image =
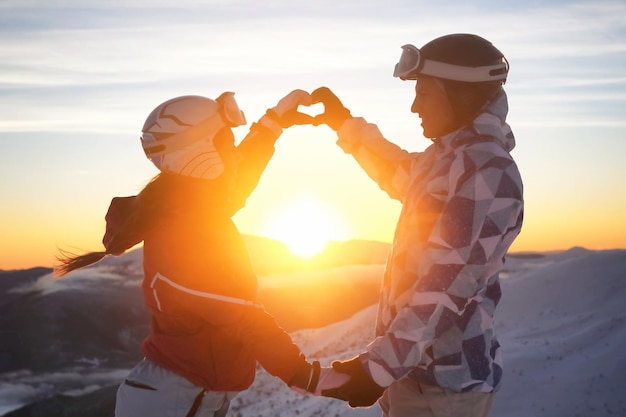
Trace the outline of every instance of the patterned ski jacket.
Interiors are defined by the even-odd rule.
[[[509,153],[515,145],[514,135],[505,120],[509,108],[503,91],[471,125],[437,139],[424,152],[410,153],[383,138],[377,127],[361,118],[348,119],[338,132],[338,145],[355,159],[380,188],[403,204],[385,271],[381,291],[375,338],[359,358],[374,381],[384,387],[405,377],[413,378],[421,383],[445,387],[458,392],[471,391],[491,392],[498,389],[502,374],[501,351],[493,328],[494,312],[501,295],[498,275],[503,266],[506,252],[521,229],[523,214],[522,181],[517,167]]]
[[[179,190],[173,191],[164,204],[167,213],[156,227],[140,235],[128,237],[130,245],[144,241],[143,252],[144,279],[142,285],[145,302],[151,312],[151,324],[150,333],[141,345],[142,353],[151,361],[184,377],[196,385],[211,391],[240,391],[249,387],[253,381],[258,363],[271,374],[288,384],[305,363],[305,358],[289,336],[260,304],[255,303],[257,282],[245,244],[231,217],[240,208],[255,187],[274,150],[274,140],[252,131],[238,147],[242,160],[238,175],[238,187],[229,199],[208,186],[204,192]],[[117,234],[130,205],[136,204],[136,196],[113,199],[107,215],[107,233],[104,240],[105,245]],[[228,200],[232,203],[230,208],[226,207]]]

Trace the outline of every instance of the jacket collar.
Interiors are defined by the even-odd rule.
[[[506,118],[508,111],[508,99],[503,89],[480,115],[475,118],[471,125],[463,127],[439,138],[434,142],[438,145],[445,148],[455,147],[470,140],[476,136],[491,137],[509,153],[515,146],[515,139],[512,131],[510,127],[506,122]]]

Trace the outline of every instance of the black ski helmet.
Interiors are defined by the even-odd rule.
[[[493,66],[488,73],[495,79],[489,80],[485,80],[484,82],[499,80],[504,84],[508,73],[508,64],[502,52],[495,47],[491,42],[479,36],[472,34],[452,34],[437,38],[425,44],[420,50],[424,60],[425,59],[468,68],[489,67]],[[439,78],[452,79],[442,74]],[[457,81],[466,81],[458,79]]]
[[[402,45],[402,53],[399,61],[395,66],[393,75],[404,80],[415,80],[419,75],[423,75],[455,81],[477,83],[498,81],[504,84],[508,71],[508,63],[501,52],[485,39],[473,34],[453,34],[437,38],[429,42],[419,49],[411,44]]]
[[[442,36],[429,42],[419,49],[412,45],[404,45],[402,54],[394,70],[394,76],[404,80],[416,80],[420,75],[433,77],[439,79],[449,99],[455,114],[455,129],[469,123],[498,95],[507,79],[509,67],[508,62],[500,50],[487,40],[477,35],[461,33]]]

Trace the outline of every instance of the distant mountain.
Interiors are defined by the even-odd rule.
[[[61,280],[52,276],[49,269],[36,270],[43,273],[36,279],[15,279],[25,275],[23,272],[0,274],[0,281],[13,281],[14,285],[0,292],[0,333],[2,340],[0,351],[0,373],[26,369],[37,373],[74,365],[87,359],[113,363],[117,366],[125,366],[134,362],[139,357],[136,348],[147,332],[149,317],[143,304],[139,284],[140,278],[125,271],[123,275],[117,275],[106,267],[97,267],[78,272]]]
[[[56,394],[51,397],[38,400],[22,408],[4,414],[3,417],[93,417],[114,417],[115,401],[115,397],[117,389],[117,385],[110,385],[106,387],[80,396],[71,396]]]
[[[291,252],[285,244],[279,241],[267,238],[249,235],[243,235],[256,271],[260,275],[309,270],[318,270],[349,265],[361,265],[384,264],[390,247],[390,243],[366,240],[352,240],[337,242],[332,241],[328,243],[322,252],[310,258],[303,258]]]
[[[36,267],[31,269],[19,270],[0,270],[0,294],[6,294],[8,290],[16,286],[35,281],[37,279],[43,275],[52,272],[52,268]],[[0,302],[6,302],[6,298],[2,297]]]

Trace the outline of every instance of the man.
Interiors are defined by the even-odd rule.
[[[424,135],[434,141],[424,152],[410,153],[386,140],[375,125],[353,116],[329,89],[322,87],[312,93],[313,100],[324,104],[325,112],[316,117],[316,124],[325,123],[338,133],[338,144],[346,153],[351,154],[365,171],[390,197],[401,201],[402,207],[384,277],[380,298],[375,338],[359,356],[346,361],[332,363],[335,369],[350,375],[350,380],[340,388],[324,391],[324,395],[349,401],[352,407],[371,406],[378,400],[384,416],[488,416],[502,376],[501,351],[493,328],[494,312],[501,296],[498,274],[503,267],[505,254],[521,229],[523,214],[522,182],[517,166],[509,153],[515,145],[514,136],[505,121],[508,108],[506,95],[502,87],[508,74],[508,64],[501,52],[485,39],[471,34],[454,34],[435,39],[419,49],[406,44],[393,75],[403,80],[415,80],[415,98],[410,110],[421,118]]]

